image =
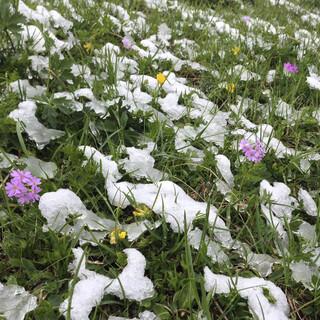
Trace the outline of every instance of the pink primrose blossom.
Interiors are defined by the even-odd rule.
[[[297,65],[289,63],[289,62],[285,63],[284,63],[283,67],[285,72],[291,74],[295,74],[299,72],[299,70],[297,66]]]
[[[35,177],[28,171],[19,170],[15,170],[10,173],[11,180],[5,184],[5,190],[9,198],[16,198],[19,204],[23,205],[25,204],[32,203],[40,199],[39,193],[41,192],[41,188],[39,186],[41,183],[41,179]]]
[[[250,144],[248,140],[244,139],[243,138],[240,142],[239,147],[241,149],[248,160],[256,163],[261,162],[265,155],[265,149],[261,141],[257,140],[255,145],[254,146]]]

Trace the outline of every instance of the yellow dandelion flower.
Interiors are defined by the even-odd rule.
[[[230,93],[234,93],[236,88],[235,84],[233,83],[228,83],[226,87],[226,90]]]
[[[144,204],[140,204],[142,205],[138,205],[133,212],[133,215],[136,217],[143,217],[148,216],[151,212],[151,210]]]
[[[231,50],[233,54],[233,55],[237,56],[240,52],[241,48],[240,50],[240,47],[235,46],[237,47],[233,47]]]
[[[88,52],[86,53],[90,53],[93,49],[93,44],[90,42],[87,42],[83,45],[84,49]]]
[[[115,228],[115,229],[111,231],[110,236],[110,244],[116,244],[120,241],[125,239],[127,235],[127,232],[118,228]]]
[[[157,80],[159,84],[163,85],[164,83],[167,79],[167,77],[162,73],[158,73],[156,77]]]

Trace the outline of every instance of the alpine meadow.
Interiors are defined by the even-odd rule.
[[[0,0],[0,319],[16,320],[320,320],[320,0]]]

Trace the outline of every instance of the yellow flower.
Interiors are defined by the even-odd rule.
[[[167,79],[165,75],[162,73],[158,73],[156,77],[156,78],[158,82],[158,83],[162,85]]]
[[[228,83],[226,87],[226,90],[230,93],[234,93],[236,88],[235,84],[233,83]]]
[[[93,44],[90,42],[87,42],[83,45],[84,49],[88,52],[86,53],[90,53],[93,49]]]
[[[133,215],[136,217],[144,217],[150,214],[151,212],[151,210],[144,204],[140,204],[142,205],[138,205],[133,212]]]
[[[231,49],[231,50],[233,54],[233,55],[237,56],[240,52],[240,47],[237,47],[237,46]]]
[[[126,238],[127,234],[127,232],[118,228],[115,228],[110,234],[110,244],[117,244],[119,240],[124,240]]]

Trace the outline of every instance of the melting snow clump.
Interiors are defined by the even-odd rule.
[[[248,301],[249,309],[253,316],[260,320],[287,320],[289,313],[289,306],[285,295],[282,290],[271,282],[257,277],[250,278],[236,277],[229,277],[224,275],[212,273],[207,266],[204,270],[205,286],[206,292],[212,292],[216,294],[229,294],[231,289],[236,288],[240,296]]]
[[[89,315],[93,307],[100,303],[104,295],[109,294],[114,295],[122,299],[125,297],[130,300],[134,300],[139,302],[145,299],[150,298],[154,295],[154,286],[150,279],[144,276],[146,264],[145,258],[138,250],[130,248],[124,250],[127,256],[127,265],[117,278],[113,279],[89,270],[85,268],[86,258],[81,248],[75,248],[73,251],[75,258],[74,262],[69,267],[70,271],[74,273],[78,270],[77,277],[81,280],[75,284],[72,299],[66,299],[60,306],[60,312],[65,315],[68,309],[69,302],[71,305],[71,320],[89,320]]]
[[[23,320],[28,312],[34,310],[37,306],[37,301],[36,297],[32,295],[28,292],[22,287],[15,285],[9,285],[5,286],[0,283],[0,315],[4,315],[7,320]]]

